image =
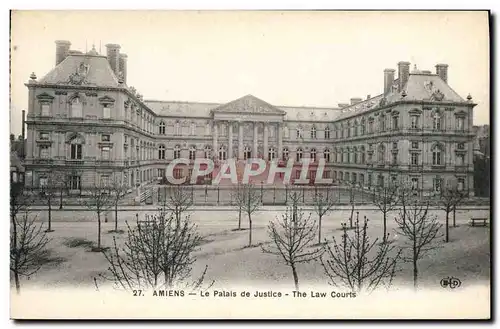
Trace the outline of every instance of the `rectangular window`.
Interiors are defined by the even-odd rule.
[[[392,156],[392,163],[393,165],[397,164],[398,157],[397,156],[398,154],[397,153],[393,153]]]
[[[418,149],[419,147],[419,143],[416,141],[412,141],[411,144],[411,148],[414,149]]]
[[[393,119],[393,129],[396,130],[398,129],[398,116],[394,116]]]
[[[465,160],[464,162],[464,160],[465,158],[463,154],[459,154],[457,157],[457,165],[460,166],[464,165]]]
[[[39,187],[47,187],[48,185],[48,178],[46,177],[40,177],[39,180]]]
[[[465,184],[465,179],[463,178],[458,178],[457,181],[457,189],[460,191],[464,190]]]
[[[411,153],[411,165],[418,165],[418,153]]]
[[[103,110],[103,117],[104,119],[108,119],[112,116],[110,114],[111,110],[111,107],[110,109],[109,105],[104,105]]]
[[[44,116],[50,116],[50,104],[42,104],[41,107],[42,111],[41,115]]]
[[[50,156],[50,148],[47,146],[41,146],[40,149],[40,158],[44,159],[48,159]]]
[[[465,144],[463,143],[458,143],[457,148],[457,149],[462,150],[466,149],[465,148]]]
[[[71,144],[71,159],[78,160],[82,159],[82,145],[80,144]]]
[[[101,187],[104,187],[109,186],[109,178],[111,178],[107,175],[103,175],[102,177],[101,175],[101,182],[100,180]]]
[[[102,147],[101,152],[101,156],[102,160],[109,160],[110,158],[110,148],[108,147]]]
[[[411,117],[411,128],[414,129],[418,129],[419,125],[419,116],[414,115],[412,116]]]
[[[39,139],[42,140],[49,140],[49,136],[50,136],[48,132],[41,132],[39,135]]]
[[[71,190],[79,190],[81,185],[80,184],[80,176],[70,176],[69,179],[69,186]]]
[[[323,174],[323,178],[328,179],[332,178],[331,177],[331,172],[329,171],[324,171]]]
[[[182,169],[180,168],[174,168],[173,173],[173,175],[175,179],[179,179],[182,178]]]
[[[457,126],[457,130],[461,130],[460,131],[464,130],[464,118],[462,117],[458,117],[457,120],[456,124]]]
[[[440,192],[441,190],[441,179],[439,178],[435,178],[434,181],[434,191],[436,192]]]
[[[398,143],[397,142],[393,142],[393,149],[397,149],[398,147]]]
[[[105,142],[109,142],[110,140],[110,135],[108,134],[103,134],[101,137],[101,141]],[[125,143],[128,141],[126,141],[127,139],[125,135],[125,137]]]
[[[412,184],[411,186],[412,190],[418,190],[418,185],[419,181],[417,177],[413,177],[411,180],[411,184]]]
[[[295,173],[295,179],[300,179],[301,170],[296,170]]]

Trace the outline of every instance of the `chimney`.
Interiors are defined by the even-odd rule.
[[[55,41],[56,45],[56,66],[62,62],[67,56],[70,49],[71,43],[72,42],[65,40],[57,40]]]
[[[369,93],[366,98],[366,100],[368,100],[372,97],[371,96]]]
[[[388,68],[384,70],[384,94],[388,94],[392,89],[391,89],[394,82],[395,70],[393,69]]]
[[[350,101],[350,105],[353,105],[362,101],[362,98],[351,98]]]
[[[341,108],[343,108],[349,106],[349,104],[345,103],[338,103],[338,107]]]
[[[409,77],[409,73],[410,63],[408,62],[399,62],[398,65],[398,78],[399,82],[398,91],[401,92],[405,86],[408,81]]]
[[[126,85],[127,79],[127,55],[122,53],[120,53],[119,58],[119,73],[122,74],[123,83],[125,83]]]
[[[107,52],[107,58],[113,72],[115,73],[116,77],[119,77],[119,71],[120,55],[119,51],[120,49],[120,45],[114,44],[106,44]]]
[[[434,67],[436,67],[436,73],[443,81],[447,83],[448,73],[448,65],[446,64],[438,64]]]

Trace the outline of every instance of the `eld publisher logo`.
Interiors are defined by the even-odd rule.
[[[449,288],[453,289],[457,288],[461,286],[461,282],[458,278],[450,277],[445,277],[447,278],[443,278],[440,282],[440,285],[444,288],[450,287]]]

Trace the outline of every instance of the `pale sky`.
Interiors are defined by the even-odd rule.
[[[448,79],[450,86],[464,98],[470,93],[475,103],[474,121],[476,125],[489,123],[489,41],[487,12],[278,12],[245,12],[89,11],[18,11],[12,13],[11,104],[11,131],[17,135],[21,130],[21,110],[28,107],[28,90],[24,85],[33,71],[40,79],[53,68],[55,63],[55,40],[70,40],[72,49],[84,51],[95,43],[98,52],[101,44],[104,55],[107,43],[121,44],[121,52],[128,54],[128,85],[133,86],[147,99],[187,101],[226,102],[250,94],[276,105],[336,107],[338,103],[346,103],[353,97],[375,96],[383,91],[383,69],[389,68],[397,69],[397,61],[410,61],[412,70],[416,63],[418,69],[435,71],[435,63],[449,64]]]

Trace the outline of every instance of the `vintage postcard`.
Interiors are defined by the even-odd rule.
[[[14,10],[11,14],[10,68],[10,267],[11,319],[491,319],[490,112],[490,60],[489,11],[36,11]]]

